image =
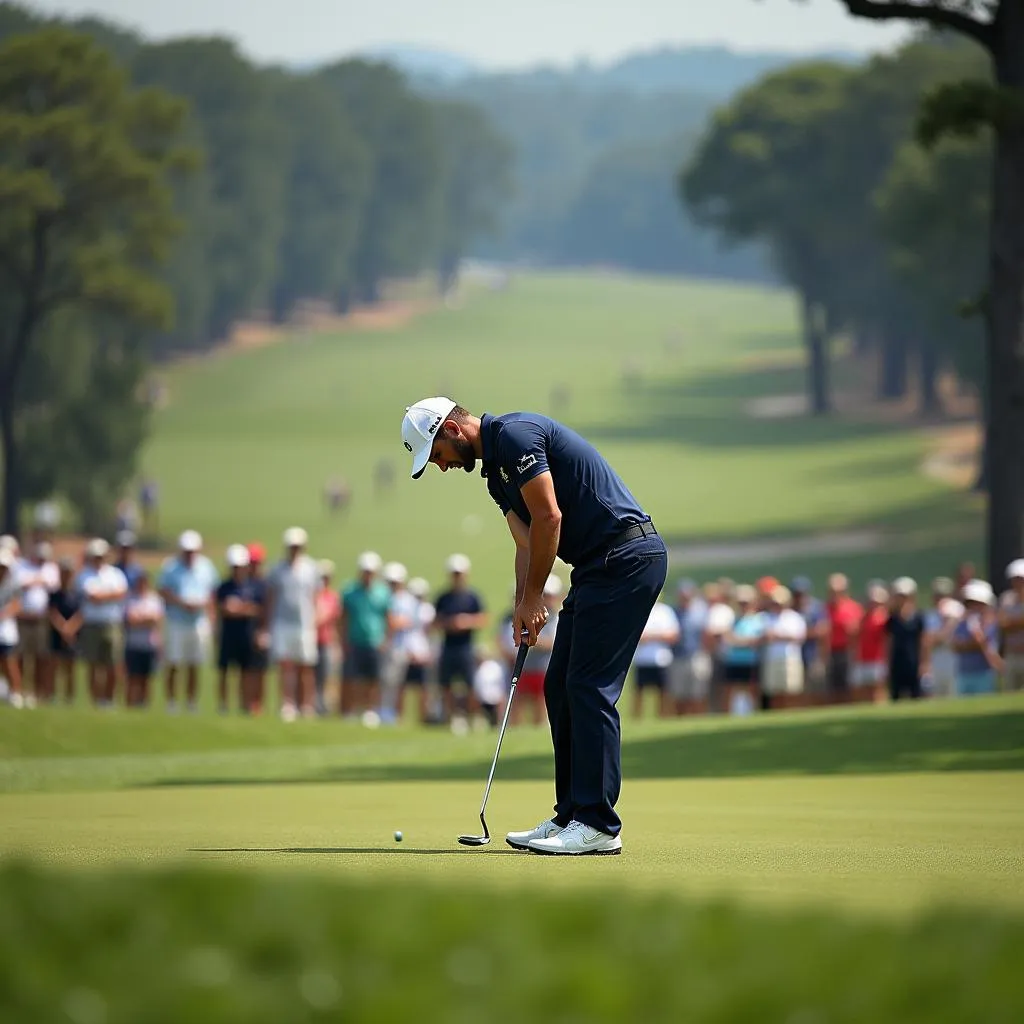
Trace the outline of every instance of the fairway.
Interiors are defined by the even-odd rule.
[[[979,501],[919,472],[929,442],[922,431],[868,416],[846,415],[810,422],[805,418],[757,419],[749,412],[754,399],[802,392],[803,360],[792,297],[782,290],[611,274],[528,273],[514,277],[507,292],[470,288],[460,308],[440,307],[392,330],[294,334],[271,346],[222,353],[167,369],[168,405],[157,415],[144,466],[162,485],[162,530],[168,538],[187,526],[203,531],[215,556],[231,541],[261,539],[276,551],[282,529],[296,522],[310,530],[313,554],[337,560],[343,577],[361,549],[375,549],[439,586],[446,555],[460,549],[474,560],[474,578],[495,611],[506,603],[512,556],[506,529],[479,480],[430,472],[416,484],[409,481],[398,429],[405,406],[427,394],[449,394],[478,412],[525,408],[554,414],[595,442],[622,474],[672,547],[755,538],[794,538],[864,529],[877,538],[865,550],[797,556],[710,557],[695,568],[674,557],[671,573],[697,575],[807,572],[820,581],[837,565],[848,569],[855,582],[907,573],[923,579],[980,553]],[[330,517],[321,504],[322,487],[331,476],[346,476],[355,494],[348,516]],[[374,495],[373,468],[385,458],[397,473],[392,489]],[[567,390],[563,407],[553,400],[559,387]]]

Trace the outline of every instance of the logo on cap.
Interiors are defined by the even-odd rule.
[[[404,448],[411,453],[413,450],[412,445],[407,441],[404,442]]]
[[[428,434],[434,434],[437,428],[442,421],[442,416],[437,416],[433,423],[428,430]]]

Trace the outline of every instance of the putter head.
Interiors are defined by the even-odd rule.
[[[461,845],[473,847],[478,847],[486,845],[490,843],[490,837],[483,812],[481,812],[480,818],[483,829],[483,836],[476,836],[462,835],[458,837],[458,841]]]

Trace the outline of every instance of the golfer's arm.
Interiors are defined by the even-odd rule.
[[[515,604],[518,605],[522,598],[529,562],[529,529],[515,513],[511,511],[507,513],[506,518],[510,531],[515,542]]]
[[[525,578],[524,593],[533,597],[540,597],[557,555],[562,515],[558,505],[550,472],[544,472],[527,482],[520,490],[531,516],[528,540],[528,562]]]

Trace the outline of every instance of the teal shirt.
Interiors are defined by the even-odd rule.
[[[377,580],[366,589],[358,582],[354,582],[345,587],[341,594],[341,600],[347,616],[347,641],[355,646],[378,648],[383,644],[387,634],[387,618],[391,603],[391,592],[387,585]]]
[[[764,615],[758,613],[751,613],[737,619],[732,631],[734,635],[745,640],[750,640],[758,638],[764,634],[766,626]],[[753,666],[759,663],[760,656],[760,647],[734,647],[724,646],[722,654],[723,663],[736,666]]]

